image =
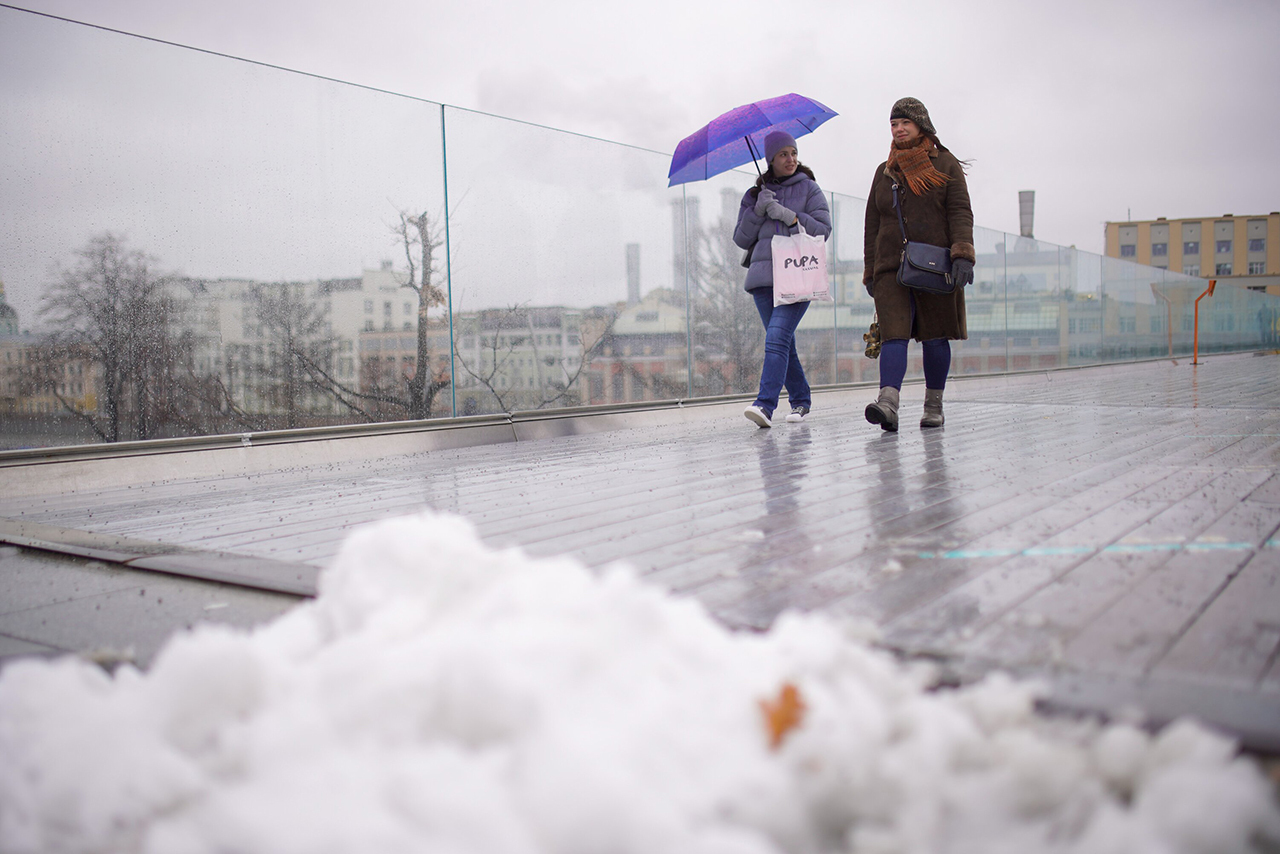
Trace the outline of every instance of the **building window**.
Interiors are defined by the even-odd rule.
[[[1153,243],[1151,249],[1151,253],[1153,257],[1167,256],[1168,252],[1168,243]]]
[[[1200,246],[1199,241],[1186,241],[1183,245],[1183,255],[1198,255],[1200,251]]]
[[[1248,244],[1248,252],[1265,252],[1266,244],[1265,238],[1250,238]]]
[[[1183,274],[1189,276],[1198,277],[1200,274],[1200,270],[1199,265],[1184,265],[1183,270]]]
[[[1224,263],[1217,263],[1215,267],[1215,274],[1219,276],[1228,276],[1232,275],[1232,264],[1228,262]]]
[[[1215,246],[1215,250],[1217,254],[1230,254],[1232,250],[1232,240],[1217,240]]]
[[[1248,263],[1248,274],[1253,275],[1260,275],[1265,273],[1265,262],[1259,261]]]
[[[1130,244],[1122,244],[1120,247],[1120,258],[1136,257],[1136,245]]]
[[[364,309],[365,313],[372,313],[374,304],[372,300],[364,300]]]

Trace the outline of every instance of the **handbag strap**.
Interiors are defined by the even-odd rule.
[[[892,184],[893,202],[898,219],[902,236],[902,240],[904,247],[909,241],[907,235],[899,201],[898,192],[899,186],[896,181]]]

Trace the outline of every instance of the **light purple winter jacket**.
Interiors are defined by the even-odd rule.
[[[748,291],[772,286],[772,260],[771,241],[774,234],[795,234],[799,228],[785,226],[780,222],[756,214],[754,210],[757,194],[754,187],[743,196],[734,235],[734,243],[744,250],[754,246],[751,252],[751,263],[743,288]],[[832,226],[827,199],[817,183],[802,172],[797,172],[779,183],[769,182],[764,185],[773,191],[779,203],[796,213],[799,222],[809,234],[830,237]]]

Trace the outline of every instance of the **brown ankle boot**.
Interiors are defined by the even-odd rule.
[[[920,428],[930,428],[943,426],[944,420],[942,399],[943,395],[943,389],[926,389],[923,416],[920,422]]]
[[[900,398],[900,390],[892,387],[880,387],[878,399],[866,407],[865,414],[867,421],[873,424],[879,424],[883,430],[896,432],[898,428],[898,410]]]

